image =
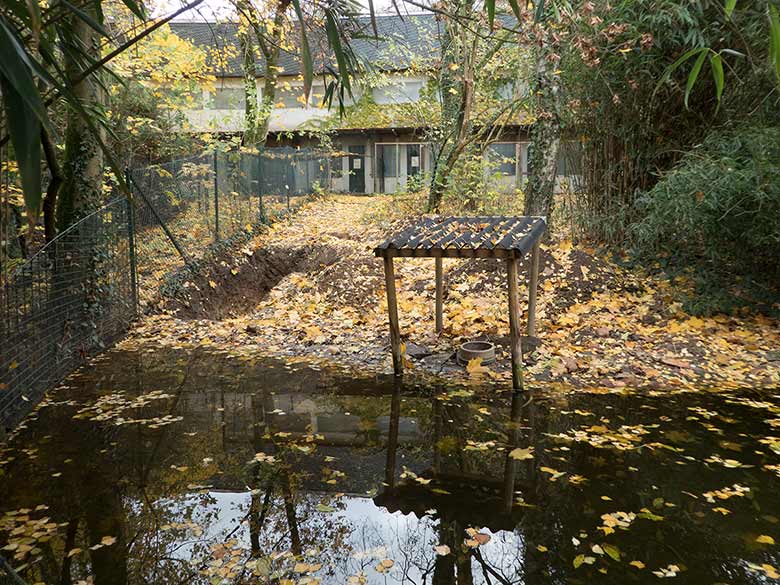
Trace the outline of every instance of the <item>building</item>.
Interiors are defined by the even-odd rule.
[[[315,79],[308,100],[304,95],[300,61],[295,54],[281,51],[279,65],[281,69],[269,126],[268,147],[279,146],[306,147],[316,145],[318,132],[328,131],[337,150],[345,155],[332,161],[329,186],[332,191],[356,193],[394,193],[426,181],[432,170],[436,146],[427,139],[428,129],[440,113],[430,105],[435,102],[432,83],[439,55],[439,41],[442,25],[432,13],[401,17],[394,15],[378,16],[376,21],[381,42],[357,39],[353,44],[355,53],[374,67],[376,72],[371,80],[362,80],[349,105],[347,115],[342,118],[322,104],[325,88],[324,78]],[[188,131],[239,134],[244,126],[244,82],[235,23],[173,22],[170,27],[175,34],[211,54],[221,54],[219,66],[211,59],[217,81],[213,90],[204,89],[199,107],[187,110]],[[487,155],[493,163],[490,175],[500,190],[511,190],[521,187],[527,174],[528,148],[528,124],[504,125],[499,139],[488,147]],[[256,64],[259,100],[262,95],[264,64],[259,58]],[[325,70],[315,57],[315,74]],[[562,157],[561,172],[565,174],[565,163]],[[515,92],[513,82],[507,86]],[[367,17],[364,26],[371,26]]]

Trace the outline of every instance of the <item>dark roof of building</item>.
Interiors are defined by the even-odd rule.
[[[351,44],[357,57],[377,68],[386,71],[399,71],[408,69],[413,63],[433,66],[439,55],[439,36],[440,24],[434,15],[430,14],[414,15],[377,15],[376,20],[378,39],[368,38],[355,38]],[[219,77],[233,77],[242,75],[242,60],[240,56],[236,23],[190,22],[171,22],[170,27],[176,35],[207,51],[215,75]],[[333,62],[324,36],[310,33],[309,38],[316,73],[323,73]],[[297,54],[281,50],[278,65],[283,68],[282,75],[299,75],[302,71],[300,60]],[[374,36],[370,17],[358,17],[358,32],[370,37]],[[215,51],[229,56],[224,64],[218,64],[212,56]],[[256,61],[258,75],[262,76],[265,65],[261,54]]]

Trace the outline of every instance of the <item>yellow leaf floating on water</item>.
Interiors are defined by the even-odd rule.
[[[621,552],[617,546],[608,544],[604,544],[603,548],[607,555],[614,560],[618,562],[621,560]]]
[[[537,547],[536,547],[538,551],[543,553],[548,551],[548,549],[546,546],[542,545],[537,545]]]
[[[590,565],[594,563],[596,559],[591,556],[587,556],[583,554],[579,554],[581,555],[577,555],[573,561],[573,565],[575,569],[580,567],[583,563]]]
[[[759,543],[764,544],[768,544],[772,545],[776,543],[773,537],[766,535],[761,535],[756,538],[756,542]]]
[[[297,573],[303,573],[316,572],[322,567],[322,563],[312,564],[299,562],[294,565],[293,571]]]
[[[434,550],[438,556],[445,556],[451,553],[451,550],[449,546],[445,544],[441,544],[443,545],[438,545],[434,547]]]
[[[509,453],[509,457],[516,460],[524,460],[533,459],[533,447],[529,447],[527,448],[518,448],[514,449]]]
[[[637,569],[641,569],[645,568],[646,565],[641,561],[637,560],[632,560],[634,561],[629,562],[629,565],[636,567]]]
[[[483,533],[479,532],[473,528],[468,528],[466,531],[470,538],[465,540],[464,544],[469,547],[474,548],[487,544],[491,539],[490,535]]]
[[[468,372],[469,376],[478,376],[489,372],[489,369],[482,365],[482,358],[477,357],[470,360],[469,361],[466,367],[466,371]]]
[[[760,567],[770,579],[780,579],[780,571],[776,568],[768,564],[764,563]]]
[[[384,573],[394,566],[395,562],[391,559],[384,559],[378,563],[375,568],[378,573]]]
[[[540,467],[540,471],[547,473],[551,475],[550,481],[555,481],[559,478],[563,476],[567,472],[561,472],[556,470],[552,468],[543,466],[544,467]]]
[[[101,544],[105,546],[110,546],[116,543],[117,542],[117,538],[112,536],[103,536],[101,540]]]

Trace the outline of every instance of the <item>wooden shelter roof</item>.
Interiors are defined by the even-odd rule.
[[[505,217],[501,216],[451,217],[436,216],[423,218],[375,248],[374,252],[377,257],[477,257],[520,258],[533,247],[547,228],[544,217],[526,216]]]

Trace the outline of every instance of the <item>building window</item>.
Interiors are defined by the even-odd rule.
[[[489,160],[493,163],[492,167],[494,171],[504,175],[512,176],[516,175],[516,145],[513,143],[498,143],[488,146],[488,152]]]
[[[327,107],[327,104],[322,103],[325,96],[325,86],[322,84],[314,84],[311,89],[310,93],[309,102],[310,107],[318,108]]]
[[[388,178],[394,178],[398,176],[397,170],[398,166],[398,145],[381,145],[381,154],[383,163],[383,177]]]
[[[292,87],[276,87],[275,104],[274,108],[301,108],[305,107],[305,98],[302,86],[294,86]]]
[[[374,101],[379,104],[409,103],[419,101],[420,97],[420,93],[423,87],[423,81],[396,81],[387,86],[374,88],[373,93]]]
[[[243,87],[238,88],[234,87],[222,87],[215,90],[212,102],[212,109],[219,110],[245,110],[245,91]]]

